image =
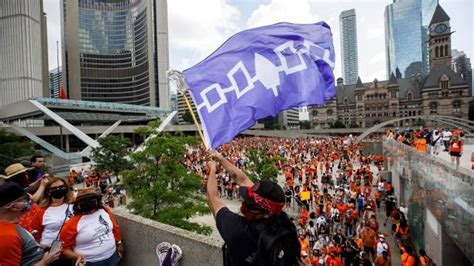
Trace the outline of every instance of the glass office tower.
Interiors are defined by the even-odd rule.
[[[341,43],[341,48],[342,72],[345,84],[357,84],[358,75],[358,60],[357,39],[357,35],[356,14],[355,9],[352,9],[341,12],[339,19],[340,21]]]
[[[428,35],[428,27],[439,0],[394,0],[394,2],[385,8],[385,38],[386,48],[387,80],[391,73],[396,73],[397,67],[404,77],[409,77],[418,73],[428,73],[429,69],[428,46],[427,47]]]
[[[142,105],[169,107],[169,93],[165,75],[161,75],[162,81],[158,72],[165,72],[168,68],[168,57],[160,58],[157,54],[160,49],[167,51],[167,36],[164,42],[160,43],[155,30],[158,26],[155,17],[164,16],[166,22],[166,9],[157,8],[157,2],[167,2],[163,0],[155,1],[147,0],[63,0],[63,31],[65,76],[64,81],[72,99],[113,102]]]

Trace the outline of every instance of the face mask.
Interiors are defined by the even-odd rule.
[[[79,210],[83,213],[89,213],[93,211],[98,209],[99,205],[97,200],[91,200],[87,201],[78,203]]]
[[[66,196],[67,192],[67,189],[66,188],[63,188],[59,189],[51,190],[50,193],[51,197],[55,199],[60,199]]]
[[[245,202],[242,202],[242,204],[240,208],[241,213],[242,213],[247,220],[255,220],[256,218],[256,214],[253,213],[249,211],[247,206]]]

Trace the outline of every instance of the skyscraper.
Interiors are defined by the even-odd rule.
[[[452,61],[453,69],[456,73],[460,74],[462,78],[466,81],[471,88],[472,91],[473,85],[473,81],[471,63],[470,58],[468,58],[466,54],[462,51],[459,51],[453,48],[452,53]],[[471,90],[471,95],[474,95],[472,92]]]
[[[355,9],[352,9],[341,12],[339,19],[340,21],[341,43],[341,47],[342,73],[344,80],[345,84],[356,84],[358,77],[358,61],[357,38],[357,33],[356,16]]]
[[[394,2],[385,8],[385,39],[386,49],[387,79],[390,77],[391,73],[395,73],[397,66],[405,78],[421,73],[429,73],[429,59],[427,42],[428,40],[428,27],[439,0],[394,0]]]
[[[1,0],[0,6],[0,107],[32,97],[46,95],[48,90],[48,61],[46,23],[46,16],[43,12],[43,0]]]
[[[60,89],[63,85],[62,78],[62,71],[61,67],[53,69],[49,73],[49,94],[44,96],[50,96],[48,97],[58,99],[60,95]]]
[[[168,67],[167,7],[165,0],[63,0],[62,18],[63,28],[63,62],[64,70],[63,79],[69,98],[74,99],[97,101],[115,102],[169,108],[170,104],[168,84],[166,74]]]

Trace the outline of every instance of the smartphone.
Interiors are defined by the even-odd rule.
[[[53,254],[61,250],[62,246],[62,242],[58,240],[54,240],[51,245],[50,252],[49,250],[50,254]]]

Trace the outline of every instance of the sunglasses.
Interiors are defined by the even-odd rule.
[[[56,191],[66,189],[66,186],[62,185],[61,186],[55,187],[50,188],[50,191]]]

